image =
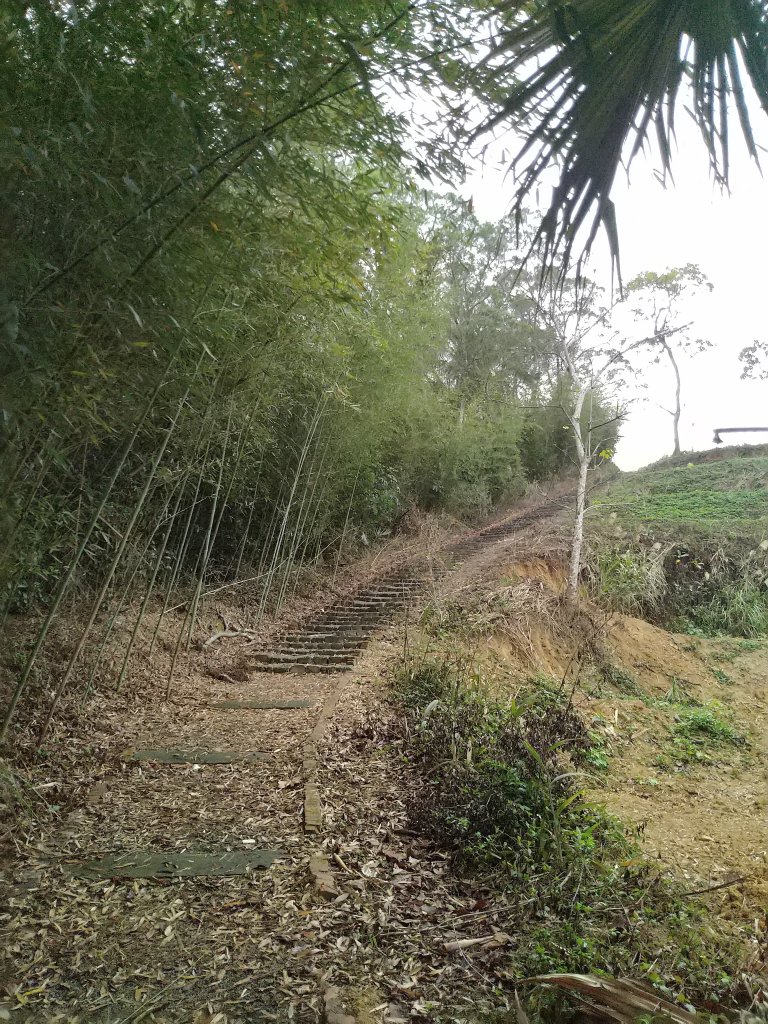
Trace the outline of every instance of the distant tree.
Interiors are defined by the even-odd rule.
[[[679,426],[682,410],[680,356],[703,352],[712,346],[711,341],[691,337],[688,330],[689,325],[682,322],[681,300],[696,293],[699,289],[713,287],[697,265],[689,264],[683,267],[670,269],[663,273],[647,272],[640,274],[629,283],[627,291],[638,304],[635,309],[636,317],[652,322],[652,331],[646,345],[653,354],[655,364],[666,358],[672,369],[675,381],[674,402],[672,408],[660,407],[672,417],[673,431],[673,454],[678,455],[681,451]]]
[[[740,352],[739,357],[742,367],[741,379],[768,380],[768,342],[755,340],[752,345],[746,347]]]
[[[496,223],[480,222],[464,202],[455,197],[430,197],[433,214],[432,242],[442,277],[448,325],[440,367],[440,377],[453,391],[458,409],[458,419],[462,424],[471,404],[489,399],[514,401],[537,394],[547,362],[543,355],[541,333],[535,322],[535,304],[517,283],[522,265],[520,237],[513,219],[505,218]]]
[[[648,343],[648,338],[628,342],[610,329],[610,310],[599,304],[599,290],[588,282],[577,287],[573,280],[566,279],[562,287],[554,288],[546,295],[538,291],[538,315],[551,340],[551,357],[561,365],[569,384],[567,389],[560,389],[556,396],[567,419],[567,426],[573,438],[578,475],[566,592],[566,602],[572,606],[578,601],[578,583],[581,570],[585,515],[587,507],[589,470],[613,457],[613,450],[606,447],[606,431],[615,431],[627,412],[618,402],[614,413],[606,414],[606,395],[622,384],[624,372],[629,368],[629,354]]]

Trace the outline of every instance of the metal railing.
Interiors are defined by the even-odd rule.
[[[747,427],[743,428],[716,428],[714,432],[713,443],[719,444],[723,443],[721,435],[723,433],[734,433],[757,432],[768,432],[768,427]]]

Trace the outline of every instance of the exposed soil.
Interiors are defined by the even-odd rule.
[[[601,795],[609,808],[641,828],[645,847],[678,875],[691,880],[691,888],[705,887],[740,878],[744,881],[712,895],[729,915],[760,923],[758,931],[764,940],[768,901],[768,770],[766,681],[768,677],[768,643],[753,651],[738,651],[731,662],[718,660],[734,650],[733,642],[706,640],[668,634],[642,621],[621,618],[612,629],[610,639],[619,663],[631,672],[649,695],[664,698],[674,680],[682,684],[695,700],[720,702],[739,732],[748,739],[745,749],[722,746],[704,748],[705,763],[678,765],[671,754],[672,767],[662,770],[656,761],[669,747],[669,732],[675,711],[653,709],[637,699],[609,700],[598,698],[594,702],[612,728],[611,747],[614,754]],[[729,682],[719,682],[712,669],[726,672]]]
[[[720,912],[753,928],[759,941],[765,944],[768,890],[768,642],[746,643],[737,639],[713,640],[673,634],[638,619],[615,614],[608,619],[602,654],[609,664],[628,673],[643,695],[643,699],[609,685],[594,666],[582,666],[582,683],[575,690],[574,701],[606,743],[609,769],[593,774],[593,797],[639,831],[644,849],[678,877],[689,880],[691,891],[741,879],[710,895]],[[484,646],[498,684],[511,689],[536,672],[558,679],[573,677],[573,647],[552,633],[552,623],[543,622],[530,628],[530,648],[523,651],[502,632],[491,635]],[[704,744],[701,762],[686,763],[677,759],[671,733],[680,710],[679,701],[702,704],[716,701],[739,734],[745,736],[746,745]],[[526,557],[498,567],[496,584],[529,579],[557,593],[563,586],[563,573],[549,559]]]
[[[382,676],[402,653],[416,611],[410,608],[365,647],[354,666],[336,674],[251,672],[252,635],[228,637],[190,653],[166,703],[162,676],[172,653],[170,632],[128,696],[94,695],[80,718],[75,705],[65,706],[46,760],[24,766],[19,829],[4,835],[9,884],[0,995],[15,1021],[112,1024],[145,1021],[212,1024],[321,1019],[327,986],[338,986],[360,1022],[434,1019],[437,1007],[453,1006],[462,1018],[484,1003],[513,1008],[512,983],[504,963],[514,944],[514,894],[492,891],[451,873],[447,856],[408,830],[405,807],[409,790],[419,785],[390,737]],[[674,636],[640,621],[619,617],[610,622],[603,650],[611,664],[632,674],[645,699],[620,692],[587,669],[575,699],[607,744],[609,770],[595,773],[594,795],[639,831],[644,848],[697,889],[742,878],[708,896],[738,931],[751,933],[756,959],[764,953],[768,782],[765,765],[767,649]],[[439,617],[448,600],[484,600],[505,587],[525,587],[523,597],[534,610],[561,587],[562,524],[549,518],[480,548],[441,580],[434,576],[422,595]],[[100,853],[128,850],[245,850],[280,849],[284,858],[252,876],[93,881],[70,875],[71,867]],[[476,652],[497,686],[512,691],[535,672],[574,677],[573,638],[535,611],[527,629],[512,637],[490,624]],[[660,769],[655,760],[669,748],[675,710],[659,705],[672,686],[701,702],[718,699],[749,745],[707,749],[705,761]],[[168,747],[265,752],[271,758],[261,764],[163,765],[125,761],[127,748]],[[318,784],[324,814],[318,835],[303,828],[304,743],[336,697],[330,725],[320,743]],[[288,710],[213,709],[221,701],[311,698],[315,706]],[[332,891],[322,893],[311,883],[310,857],[323,852],[332,871]],[[222,627],[211,611],[210,635]],[[228,625],[235,613],[219,606]],[[595,610],[595,630],[606,625]],[[305,612],[324,606],[306,601]]]

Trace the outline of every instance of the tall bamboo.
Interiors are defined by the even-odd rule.
[[[98,506],[92,516],[67,571],[62,578],[13,692],[0,728],[0,743],[5,739],[20,698],[25,689],[31,673],[57,614],[62,601],[89,541],[94,528],[107,503],[116,482],[150,413],[174,363],[180,347],[180,342],[172,352],[165,370],[158,381],[140,415],[131,434],[123,448],[105,488]]]
[[[161,444],[153,459],[148,473],[128,523],[123,531],[122,538],[116,550],[96,599],[93,603],[88,620],[56,689],[54,696],[38,737],[38,746],[42,744],[62,695],[78,661],[108,590],[116,569],[121,559],[150,489],[154,481],[157,470],[189,395],[191,388],[190,382],[163,437]],[[192,380],[196,376],[203,359],[201,354],[192,376]]]

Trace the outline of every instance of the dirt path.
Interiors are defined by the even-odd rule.
[[[223,670],[215,681],[201,669],[180,682],[173,702],[110,711],[109,703],[94,701],[104,720],[95,725],[90,749],[73,751],[72,801],[22,842],[10,878],[10,912],[3,916],[7,954],[0,976],[0,996],[14,1020],[106,1024],[154,1020],[219,1024],[263,1020],[318,1020],[326,982],[345,979],[338,954],[350,952],[349,912],[379,916],[392,901],[352,849],[330,858],[331,835],[339,826],[339,807],[333,795],[345,774],[329,749],[313,764],[333,706],[357,709],[356,695],[375,686],[381,663],[403,644],[400,627],[371,640],[383,619],[404,611],[403,595],[387,591],[386,607],[356,649],[354,667],[347,656],[332,665],[278,661],[260,657],[242,643],[229,654],[235,675]],[[492,561],[506,556],[510,536],[552,509],[532,509],[516,521],[461,539],[437,565],[419,567],[419,600],[427,600],[431,586],[451,586],[450,564],[465,560],[453,573],[453,586],[463,585]],[[361,615],[372,622],[368,596],[342,603],[334,627],[349,632]],[[318,884],[316,856],[325,849],[325,865],[352,876],[343,894],[332,881]],[[324,818],[305,830],[307,798],[319,771],[319,802],[326,805]],[[243,861],[258,859],[257,850],[275,858],[270,867],[242,872]],[[141,877],[144,855],[161,855],[146,877]],[[233,763],[204,763],[212,753],[232,755]],[[221,703],[275,705],[282,707],[220,707]],[[399,854],[388,862],[389,870],[401,872]],[[416,614],[415,593],[409,596],[407,614]],[[367,790],[353,783],[353,792],[365,802]],[[201,859],[203,875],[186,876]],[[317,622],[309,622],[303,635],[318,633]],[[236,862],[241,873],[221,875]],[[431,869],[439,882],[446,865]],[[39,782],[39,796],[45,800],[46,782]],[[119,858],[104,864],[98,862],[105,855]],[[325,762],[337,764],[330,776]]]

